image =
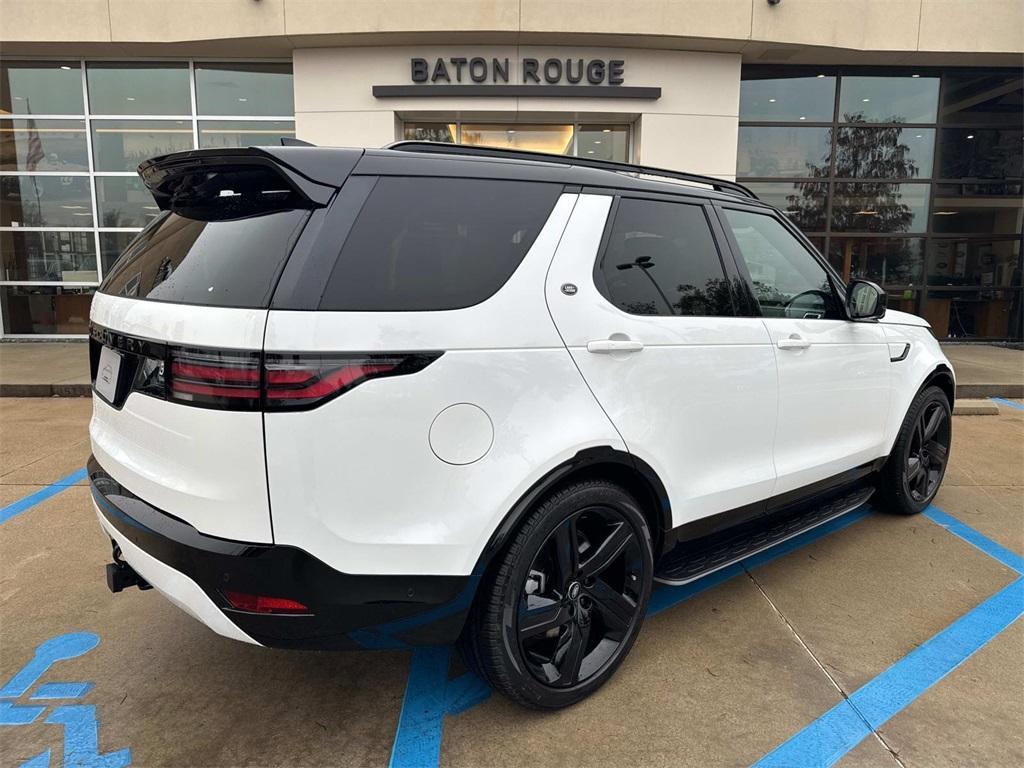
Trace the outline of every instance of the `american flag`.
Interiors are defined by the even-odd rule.
[[[26,159],[26,171],[36,171],[39,163],[46,157],[34,118],[29,118],[27,122],[28,140]],[[30,103],[27,107],[29,115],[31,113]]]

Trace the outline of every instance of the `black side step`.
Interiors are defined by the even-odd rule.
[[[675,586],[686,584],[764,550],[843,515],[862,505],[873,493],[874,488],[860,488],[822,505],[784,516],[771,517],[754,526],[743,526],[742,531],[732,534],[716,535],[713,540],[688,542],[678,546],[660,560],[654,581]]]

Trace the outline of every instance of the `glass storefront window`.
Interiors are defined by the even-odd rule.
[[[762,200],[782,210],[793,223],[804,232],[814,232],[825,231],[828,196],[828,184],[811,181],[785,182],[744,182],[745,186],[749,188]]]
[[[406,122],[403,128],[403,136],[404,140],[423,141],[431,141],[443,143],[457,143],[457,123],[410,123]]]
[[[932,76],[909,77],[865,76],[850,75],[842,77],[840,87],[839,122],[922,123],[933,123],[936,121],[940,78]]]
[[[4,281],[90,282],[98,280],[94,234],[90,231],[34,231],[30,232],[4,231],[0,234],[0,260]]]
[[[737,177],[812,177],[829,176],[830,130],[825,128],[801,127],[755,127],[745,126],[739,128],[739,144],[737,170]]]
[[[88,157],[85,120],[62,120],[6,119],[0,121],[0,171],[88,171]]]
[[[767,72],[764,76],[741,80],[739,116],[742,121],[831,122],[833,113],[836,77],[822,73],[801,75],[794,74],[774,76]]]
[[[88,63],[87,74],[90,108],[91,114],[122,115],[191,115],[189,76],[188,66],[183,63],[137,63],[113,62],[109,63]]]
[[[580,157],[619,162],[629,162],[629,127],[624,125],[580,125],[577,132],[577,142],[576,155]]]
[[[35,176],[0,176],[0,227],[94,227],[88,176]]]
[[[194,67],[198,115],[284,116],[293,114],[294,104],[292,69],[290,64],[260,63],[227,64],[223,63],[196,63]]]
[[[750,65],[743,67],[737,174],[760,198],[776,206],[810,237],[822,242],[831,264],[847,279],[862,276],[880,283],[887,292],[890,307],[920,314],[931,322],[939,338],[1021,339],[1022,259],[1021,234],[1024,229],[1024,81],[1020,69],[925,69],[897,74],[880,69],[838,67],[818,73],[834,78],[839,99],[815,118],[802,120],[811,88],[825,89],[811,66]],[[799,154],[800,141],[788,138],[809,136],[814,120],[832,124],[823,144]]]
[[[929,178],[932,174],[935,130],[928,128],[896,127],[842,127],[838,129],[835,145],[835,161],[833,173],[836,178]]]
[[[76,61],[43,62],[39,61],[0,61],[0,113],[24,115],[83,115],[84,111],[80,64]]]
[[[291,62],[219,63],[176,61],[152,62],[0,61],[0,279],[12,284],[0,289],[0,334],[86,334],[89,301],[96,285],[131,240],[161,212],[136,174],[138,163],[153,156],[196,148],[279,144],[282,137],[294,136]],[[217,119],[198,119],[204,113]],[[82,283],[85,289],[68,289]]]
[[[976,339],[1021,338],[1021,290],[930,289],[923,310],[923,315],[930,322],[934,334],[941,339],[971,340]]]
[[[139,233],[133,232],[100,232],[100,255],[104,275],[108,274],[120,256]]]
[[[135,171],[142,161],[152,157],[193,148],[192,126],[191,121],[123,120],[95,120],[91,122],[95,171]]]
[[[4,285],[0,287],[0,306],[5,334],[22,334],[83,335],[88,333],[89,310],[95,287],[20,286]]]
[[[831,230],[837,232],[854,232],[859,231],[872,233],[923,232],[927,229],[929,185],[870,182],[835,183],[833,193]]]
[[[1020,234],[1024,220],[1024,201],[1021,197],[1021,183],[994,184],[937,184],[932,220],[932,229],[938,233]]]
[[[973,125],[980,124],[1021,126],[1021,109],[1024,102],[1024,77],[1019,70],[1014,73],[981,69],[974,69],[950,73],[944,76],[942,109],[940,115],[940,122],[946,124],[962,124]]]
[[[199,148],[263,146],[280,146],[282,138],[295,138],[294,121],[233,121],[198,121]]]
[[[929,286],[944,287],[964,286],[1013,287],[1019,288],[1021,284],[1020,254],[1021,250],[1020,239],[972,238],[935,238],[930,241],[928,249],[927,278]]]
[[[828,260],[845,281],[855,278],[863,278],[891,287],[920,285],[922,280],[924,257],[924,238],[891,238],[845,237],[831,239]]]
[[[945,128],[940,131],[939,166],[937,177],[948,179],[961,178],[1003,178],[1024,176],[1024,130],[1018,127],[1002,129],[964,128]]]
[[[534,151],[566,155],[572,154],[573,140],[573,125],[539,124],[535,125],[521,124],[496,125],[492,124],[463,124],[461,126],[461,143],[468,145],[488,146],[508,149]]]
[[[101,227],[144,227],[161,212],[139,176],[96,177],[96,186],[97,206]]]

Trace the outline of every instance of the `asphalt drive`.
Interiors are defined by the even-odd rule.
[[[1024,552],[1024,409],[1001,404],[999,416],[955,416],[951,463],[933,515],[901,518],[862,511],[828,531],[683,593],[666,593],[617,676],[594,697],[566,711],[544,714],[522,710],[496,694],[485,698],[443,649],[416,656],[410,651],[335,653],[278,651],[251,647],[216,636],[152,591],[109,594],[102,575],[110,549],[96,522],[81,469],[89,455],[87,427],[91,403],[85,399],[0,399],[0,673],[0,766],[239,766],[243,765],[428,766],[717,766],[810,764],[825,732],[831,739],[848,709],[854,722],[832,760],[838,766],[1024,766],[1024,641],[1018,565]],[[855,721],[879,702],[892,711]],[[459,703],[449,701],[460,686],[470,694]]]

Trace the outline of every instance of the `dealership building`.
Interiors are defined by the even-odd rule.
[[[196,148],[262,145],[293,137],[321,145],[379,147],[403,138],[516,148],[636,163],[738,180],[789,215],[845,278],[866,277],[884,286],[891,306],[925,316],[941,340],[1022,340],[1022,170],[1024,151],[1024,0],[398,0],[0,0],[0,333],[5,340],[73,337],[86,335],[90,297],[127,243],[160,212],[134,171],[149,156]]]

